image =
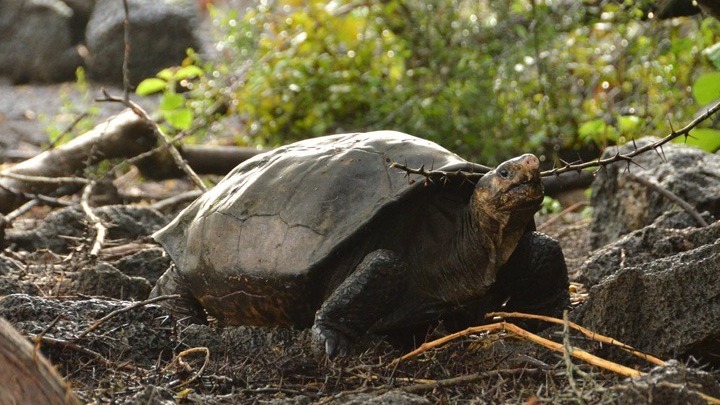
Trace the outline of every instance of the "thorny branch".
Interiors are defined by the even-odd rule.
[[[564,173],[571,172],[580,172],[584,169],[595,167],[605,167],[616,162],[626,162],[628,166],[634,163],[633,158],[641,154],[654,149],[658,154],[662,156],[662,146],[676,138],[683,136],[687,139],[690,135],[690,132],[700,124],[710,118],[720,110],[720,102],[717,102],[702,114],[694,119],[684,127],[678,130],[671,129],[671,133],[656,142],[640,147],[636,146],[634,150],[628,153],[623,154],[618,151],[612,156],[604,159],[600,158],[592,161],[566,163],[562,166],[541,172],[542,177],[558,176]],[[468,172],[459,170],[451,172],[439,170],[426,170],[424,166],[416,169],[411,168],[406,165],[395,162],[390,165],[405,172],[408,176],[412,174],[419,175],[425,177],[427,182],[434,182],[441,181],[445,179],[458,179],[476,181],[486,173],[482,171]]]
[[[687,139],[691,131],[703,122],[711,117],[720,110],[720,101],[719,101],[678,131],[671,128],[671,133],[656,142],[641,147],[637,147],[631,152],[626,154],[622,154],[618,151],[614,156],[604,159],[600,159],[588,162],[580,163],[570,163],[566,164],[562,167],[542,172],[541,176],[556,176],[566,172],[575,171],[579,171],[586,168],[595,167],[603,167],[616,162],[623,161],[630,165],[634,157],[651,150],[655,150],[659,154],[661,154],[662,146],[676,138],[683,136]]]

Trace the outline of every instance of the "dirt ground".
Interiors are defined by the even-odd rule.
[[[556,352],[507,332],[471,333],[409,359],[397,361],[404,353],[374,336],[358,343],[355,354],[332,362],[312,350],[308,331],[246,327],[223,328],[177,324],[157,304],[144,301],[156,280],[169,265],[169,258],[147,236],[172,218],[174,211],[160,212],[147,207],[154,201],[136,199],[132,205],[111,205],[96,210],[110,229],[107,242],[97,258],[88,255],[95,235],[84,214],[77,207],[77,196],[66,199],[73,207],[37,207],[13,221],[6,230],[0,264],[0,315],[10,321],[23,335],[34,340],[84,403],[150,404],[173,403],[223,404],[238,403],[529,403],[705,403],[688,376],[718,380],[716,375],[704,374],[675,363],[630,383],[619,375]],[[43,88],[14,88],[5,84],[0,97],[0,130],[4,138],[0,150],[33,153],[46,141],[40,116],[53,117],[63,108],[61,104],[30,105],[26,99],[58,99],[58,91],[74,91],[60,85]],[[588,218],[576,212],[537,218],[541,230],[558,239],[563,247],[571,278],[588,255]],[[567,343],[644,372],[652,371],[652,364],[555,326],[540,334],[556,342]],[[181,181],[146,183],[126,174],[111,196],[141,194],[150,190],[184,190],[191,186]],[[581,285],[571,284],[573,306],[581,304],[586,295]],[[427,339],[439,338],[444,333],[439,329]],[[104,198],[103,204],[112,203],[112,198]]]

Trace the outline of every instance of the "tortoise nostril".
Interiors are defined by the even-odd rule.
[[[530,170],[538,169],[540,164],[539,160],[535,155],[531,154],[527,154],[525,155],[524,156],[523,162]]]

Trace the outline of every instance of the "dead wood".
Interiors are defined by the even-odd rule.
[[[65,194],[77,191],[79,184],[64,183],[60,184],[31,178],[23,178],[15,175],[49,178],[68,177],[76,175],[90,165],[106,159],[132,157],[151,149],[157,144],[151,127],[128,109],[98,125],[94,129],[55,149],[46,151],[32,158],[0,172],[0,213],[8,213],[29,199],[27,195],[56,193]]]
[[[15,330],[11,324],[0,318],[0,380],[2,384],[0,391],[0,403],[7,404],[80,404],[80,402],[51,364],[41,355],[37,353],[31,344]]]
[[[185,145],[178,148],[183,159],[199,174],[225,175],[241,163],[259,154],[268,151],[264,149],[245,147],[223,146],[189,145]],[[144,177],[155,180],[181,177],[185,174],[173,161],[168,152],[140,161],[137,165]]]

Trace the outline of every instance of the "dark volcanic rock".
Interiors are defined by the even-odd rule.
[[[706,228],[690,228],[694,225],[694,221],[686,212],[671,211],[661,216],[651,225],[626,235],[615,242],[605,246],[593,252],[580,268],[578,280],[588,287],[592,287],[600,282],[606,277],[618,271],[624,267],[636,267],[655,260],[691,250],[707,244],[711,244],[720,238],[720,221]]]
[[[612,337],[655,355],[666,357],[694,355],[708,361],[719,362],[710,354],[720,352],[720,268],[720,240],[716,236],[720,230],[720,222],[716,222],[708,228],[683,231],[657,229],[652,227],[635,233],[602,250],[608,254],[596,256],[598,267],[609,266],[609,272],[615,272],[590,289],[589,298],[575,314],[577,321],[592,330]],[[647,245],[653,245],[659,259],[647,260],[632,258],[637,252],[647,249]],[[627,250],[623,256],[623,246],[639,250]],[[667,256],[663,258],[662,250],[667,250]]]
[[[163,68],[180,64],[186,54],[187,47],[199,50],[200,42],[196,33],[200,23],[196,2],[191,0],[170,1],[166,0],[129,0],[130,19],[130,50],[129,67],[131,83],[136,84],[144,78],[152,77]],[[122,83],[122,70],[124,55],[124,11],[122,2],[115,0],[98,0],[86,29],[86,39],[90,54],[88,61],[88,70],[92,78],[102,82]]]
[[[72,29],[75,12],[62,1],[56,0],[41,1],[37,0],[0,0],[0,75],[9,76],[14,82],[43,81],[59,81],[73,78],[75,70],[83,62],[76,48],[77,40]]]
[[[701,396],[701,393],[714,397],[720,396],[720,384],[715,376],[707,372],[686,367],[674,360],[670,360],[665,366],[656,367],[646,375],[635,379],[629,380],[622,384],[612,386],[609,390],[617,395],[617,403],[634,404],[694,404],[703,405],[709,402]]]
[[[92,227],[88,225],[86,215],[78,208],[66,208],[55,212],[49,216],[35,229],[28,231],[7,231],[6,244],[13,244],[18,248],[30,251],[41,249],[47,249],[57,253],[66,253],[71,247],[79,243],[77,239],[87,238],[89,242],[94,235]],[[111,240],[121,239],[129,241],[145,238],[163,226],[168,220],[161,214],[152,208],[132,206],[114,205],[97,208],[95,212],[108,229],[107,238]]]
[[[591,247],[598,248],[627,233],[648,226],[663,213],[674,207],[674,203],[655,191],[631,179],[625,175],[627,164],[622,162],[611,165],[598,175],[592,185],[591,204],[594,208],[591,230]],[[630,165],[631,174],[661,185],[692,205],[699,211],[708,211],[716,218],[720,216],[720,156],[704,152],[699,149],[670,143],[663,146],[663,157],[656,153],[648,153],[642,154],[634,159],[636,165]],[[656,138],[643,138],[636,142],[638,147],[651,143]],[[627,144],[619,148],[621,153],[629,153],[633,148],[633,144]],[[604,157],[615,154],[617,150],[608,148]]]
[[[151,285],[155,284],[160,276],[168,269],[171,263],[170,258],[161,247],[145,249],[129,256],[124,257],[113,263],[113,266],[126,275],[136,277],[141,277],[148,281]]]
[[[106,263],[100,263],[95,268],[85,269],[81,270],[75,283],[75,290],[79,293],[87,295],[100,296],[111,298],[139,300],[147,298],[153,286],[145,278],[129,276],[123,273],[111,265]]]

